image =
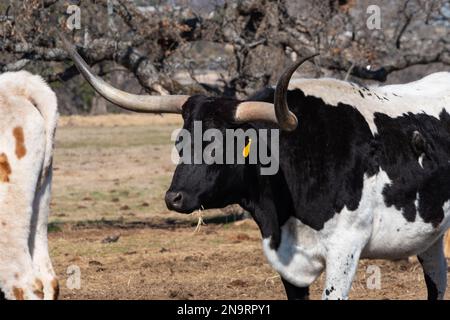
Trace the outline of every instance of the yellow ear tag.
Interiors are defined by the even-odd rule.
[[[244,147],[243,152],[243,157],[246,158],[248,157],[250,152],[251,142],[252,140],[249,138],[248,144]]]

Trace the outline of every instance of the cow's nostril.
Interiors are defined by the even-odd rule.
[[[177,192],[179,193],[176,193],[172,200],[172,201],[174,204],[178,204],[182,202],[183,196],[181,192]]]
[[[183,203],[183,193],[181,192],[167,192],[166,195],[166,203],[169,209],[174,210],[180,209],[182,207]]]

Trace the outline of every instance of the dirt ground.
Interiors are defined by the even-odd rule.
[[[284,291],[279,277],[266,262],[262,252],[259,232],[253,220],[241,220],[242,210],[237,206],[205,213],[205,224],[196,233],[197,217],[193,215],[182,215],[167,211],[163,200],[165,191],[169,186],[174,167],[170,159],[172,145],[170,133],[181,124],[177,116],[116,115],[88,118],[78,117],[62,118],[57,134],[50,240],[52,258],[61,283],[61,298],[66,299],[285,299]],[[426,292],[420,266],[415,258],[408,261],[389,262],[383,261],[362,261],[351,294],[351,299],[425,299]],[[320,299],[323,277],[312,286],[312,299]],[[380,287],[376,286],[379,273]]]

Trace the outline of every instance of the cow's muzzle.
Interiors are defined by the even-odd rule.
[[[185,193],[180,191],[168,191],[165,196],[165,200],[167,208],[170,210],[176,211],[182,213],[190,213],[194,210],[190,210],[186,205],[186,201],[187,197]]]

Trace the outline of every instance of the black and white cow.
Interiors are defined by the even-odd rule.
[[[86,79],[107,99],[125,108],[141,112],[170,112],[183,114],[184,129],[193,132],[194,121],[201,121],[205,130],[213,128],[223,131],[230,128],[282,128],[279,139],[279,172],[274,175],[260,175],[260,164],[178,164],[165,200],[169,209],[188,214],[200,208],[219,208],[236,202],[250,212],[261,230],[264,253],[272,267],[280,274],[289,299],[307,299],[310,285],[326,269],[326,277],[323,299],[347,299],[359,259],[397,259],[417,255],[423,267],[429,299],[443,299],[447,284],[447,266],[443,251],[443,236],[450,224],[450,73],[436,73],[413,83],[372,88],[332,79],[307,79],[295,82],[288,91],[288,84],[293,73],[304,60],[291,66],[281,77],[276,89],[265,89],[246,102],[230,99],[199,96],[176,96],[162,97],[130,95],[110,86],[94,75],[70,45],[65,45]]]

